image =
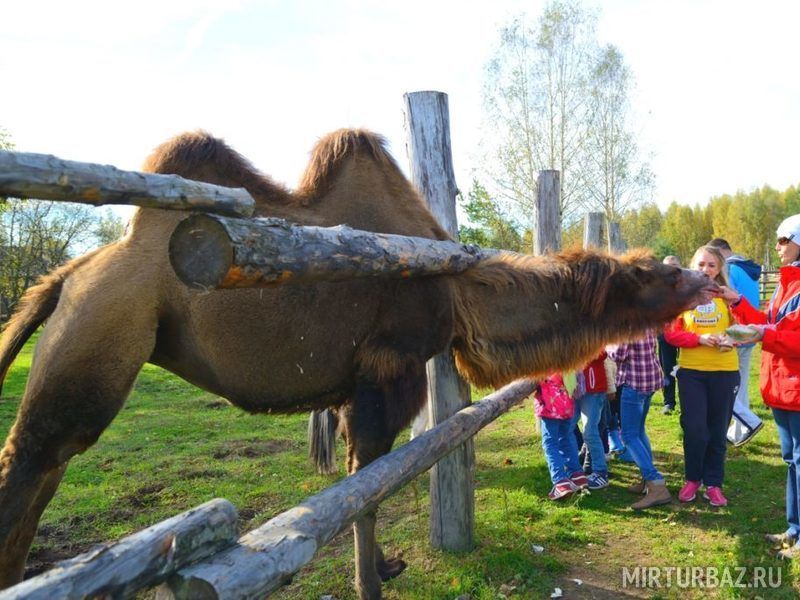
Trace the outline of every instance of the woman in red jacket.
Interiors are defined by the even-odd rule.
[[[723,287],[723,298],[729,302],[734,316],[740,323],[755,324],[756,333],[751,341],[762,341],[762,361],[760,379],[760,388],[765,404],[772,408],[780,439],[782,456],[788,467],[786,486],[786,515],[788,527],[784,533],[766,535],[768,542],[784,547],[777,555],[785,559],[800,558],[800,439],[800,214],[785,219],[778,228],[776,250],[781,260],[780,280],[765,312],[761,312],[734,290]]]

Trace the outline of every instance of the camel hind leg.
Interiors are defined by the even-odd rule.
[[[426,399],[426,378],[423,366],[387,384],[374,386],[359,384],[352,402],[341,409],[340,416],[348,448],[348,472],[353,473],[389,451],[399,431],[408,424]],[[381,596],[381,582],[397,576],[405,569],[405,562],[400,559],[386,559],[375,537],[376,511],[370,511],[353,524],[356,571],[356,589],[360,600],[378,600]]]
[[[41,515],[57,488],[70,458],[93,445],[121,408],[138,372],[151,353],[155,342],[155,314],[122,304],[114,312],[56,311],[44,330],[38,343],[26,388],[16,419],[0,453],[0,590],[22,580],[26,558]]]

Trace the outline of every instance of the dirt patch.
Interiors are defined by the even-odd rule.
[[[206,469],[200,470],[182,469],[177,472],[177,477],[184,480],[203,479],[208,479],[223,478],[228,474],[225,471],[217,469]]]
[[[239,440],[227,442],[214,451],[212,455],[213,459],[248,458],[257,458],[290,450],[294,450],[300,447],[298,443],[288,439],[278,439],[276,440],[254,441],[247,441]]]
[[[204,407],[209,409],[216,410],[227,408],[231,406],[227,401],[221,400],[213,400],[204,403]]]
[[[74,538],[74,531],[87,523],[91,523],[95,519],[91,517],[81,517],[77,516],[69,519],[65,522],[57,524],[45,524],[40,527],[36,535],[33,546],[27,560],[24,578],[27,579],[40,574],[52,568],[56,563],[86,552],[101,542],[88,540],[76,542]]]

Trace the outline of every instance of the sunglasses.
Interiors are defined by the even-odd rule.
[[[785,237],[779,237],[776,242],[780,245],[784,246],[788,244],[795,237],[794,234],[789,235],[791,236]]]

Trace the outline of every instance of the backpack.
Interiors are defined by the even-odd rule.
[[[574,402],[564,386],[563,377],[559,374],[553,374],[541,380],[537,390],[534,394],[534,409],[537,417],[564,420],[571,419],[574,413]]]
[[[607,374],[605,368],[605,359],[607,355],[604,350],[597,357],[590,362],[582,369],[581,373],[583,381],[582,393],[607,393],[608,389],[608,383]]]

